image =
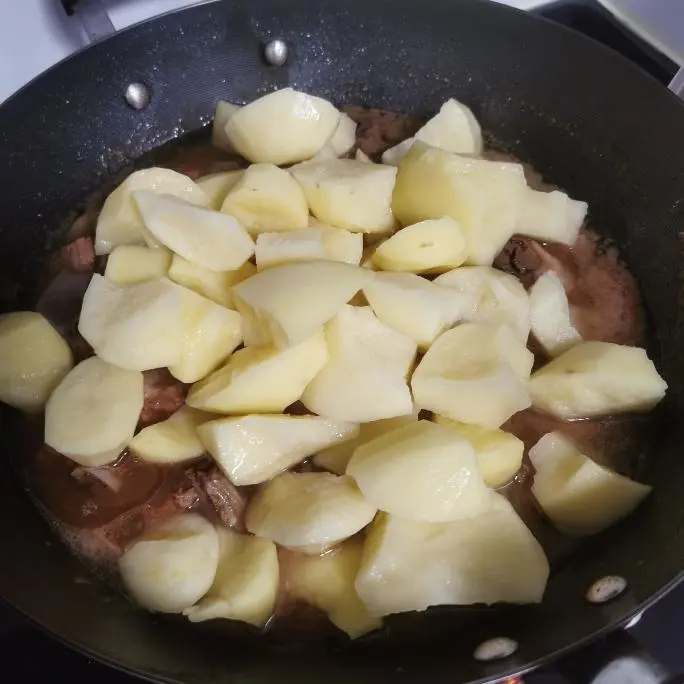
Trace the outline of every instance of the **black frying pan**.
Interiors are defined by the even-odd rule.
[[[61,220],[93,189],[156,145],[206,125],[219,98],[244,103],[273,88],[289,85],[347,104],[371,106],[426,116],[450,95],[469,103],[487,131],[503,148],[531,163],[552,182],[590,203],[592,223],[618,242],[640,285],[659,338],[652,352],[670,385],[645,477],[656,491],[631,519],[588,543],[551,581],[540,606],[504,609],[439,609],[393,622],[387,632],[332,652],[268,650],[260,640],[234,642],[137,609],[96,581],[82,582],[83,569],[54,538],[12,475],[7,455],[17,449],[17,415],[7,411],[1,415],[5,457],[0,462],[0,595],[61,639],[102,660],[150,678],[194,684],[233,682],[244,684],[302,683],[471,682],[523,671],[616,628],[674,586],[684,565],[683,457],[684,331],[679,311],[680,250],[677,231],[684,222],[684,107],[664,88],[613,53],[561,27],[488,2],[449,0],[236,0],[196,6],[135,27],[83,51],[38,78],[0,108],[0,288],[4,309],[21,306],[49,249],[59,242]],[[473,651],[482,640],[500,636],[512,638],[520,645],[512,656],[489,664],[474,660]],[[628,590],[610,603],[595,605],[584,599],[589,586],[605,575],[621,575]],[[286,40],[291,55],[283,68],[266,65],[261,47],[273,36]],[[141,111],[131,108],[123,97],[128,83],[142,81],[150,87],[151,103]]]

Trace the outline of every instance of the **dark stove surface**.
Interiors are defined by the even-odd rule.
[[[75,684],[96,682],[100,684],[135,684],[142,681],[93,661],[64,646],[33,627],[11,608],[0,602],[0,659],[6,664],[10,664],[11,681],[26,684],[43,683],[55,678]],[[678,66],[618,24],[593,0],[561,0],[536,11],[541,15],[573,28],[614,49],[633,61],[663,83],[669,83]],[[637,623],[629,629],[630,634],[671,673],[684,673],[684,585],[669,594],[667,598],[645,613]],[[563,684],[567,681],[554,671],[541,670],[525,677],[526,684]],[[609,647],[600,644],[592,650],[579,651],[567,660],[572,663],[582,663],[595,658],[597,650]],[[652,679],[620,677],[600,680],[606,684],[652,684]]]

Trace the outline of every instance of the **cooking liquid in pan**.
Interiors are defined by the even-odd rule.
[[[244,532],[243,514],[253,487],[233,487],[207,458],[179,466],[159,466],[140,462],[126,452],[115,465],[89,473],[42,445],[42,418],[26,420],[27,449],[20,467],[34,500],[62,540],[96,573],[119,588],[116,561],[127,544],[150,527],[183,510],[192,510]],[[545,270],[554,270],[562,279],[571,305],[574,323],[585,339],[643,345],[646,340],[645,317],[636,282],[620,260],[615,249],[585,226],[575,246],[545,245],[524,237],[513,237],[494,264],[515,275],[528,287]],[[526,451],[545,433],[559,429],[578,443],[584,453],[628,476],[640,478],[652,420],[645,416],[583,420],[564,422],[529,409],[517,414],[502,426],[525,441]],[[63,258],[50,272],[47,286],[36,307],[54,323],[71,343],[77,361],[93,353],[75,330],[81,302],[91,271],[85,259],[80,273],[79,255],[71,255],[72,269],[65,269]],[[556,532],[540,513],[530,492],[533,469],[526,454],[523,467],[514,480],[501,488],[545,548],[553,571],[577,548],[577,542]],[[314,610],[288,599],[288,573],[296,564],[300,554],[280,549],[282,595],[275,618],[268,624],[271,637],[286,643],[299,634],[327,638],[333,627]],[[167,145],[141,161],[141,166],[157,165],[172,168],[196,179],[207,174],[238,167],[242,162],[190,135],[191,140]],[[376,160],[382,151],[413,134],[421,123],[415,118],[372,109],[351,107],[345,111],[359,123],[357,146]],[[145,405],[140,422],[141,427],[164,419],[181,406],[188,388],[164,370],[145,372]],[[102,196],[73,224],[69,238],[92,234]],[[547,187],[529,166],[526,170],[529,184],[540,189]],[[223,620],[221,627],[232,631],[253,628]],[[543,352],[531,346],[538,366],[546,362]],[[490,149],[485,156],[494,159],[511,159]],[[314,468],[310,461],[296,467],[297,471]],[[94,269],[102,271],[104,265],[95,259]],[[290,413],[303,410],[300,404],[289,408]]]

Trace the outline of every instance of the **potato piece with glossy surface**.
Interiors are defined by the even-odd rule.
[[[307,227],[309,214],[307,202],[299,185],[288,172],[272,164],[253,164],[244,171],[237,182],[228,192],[221,207],[221,212],[234,216],[250,234],[255,235],[261,232],[275,232],[299,229]]]
[[[667,384],[661,377],[644,349],[605,342],[590,341],[577,344],[554,359],[533,374],[529,386],[533,406],[560,418],[567,419],[646,411],[654,407],[665,395]]]
[[[365,606],[357,594],[354,583],[360,565],[363,548],[360,540],[350,539],[333,551],[322,556],[310,556],[302,555],[293,561],[288,576],[288,592],[290,596],[304,601],[325,612],[332,623],[353,639],[363,635],[382,626],[382,620],[369,614]]]
[[[470,109],[465,105],[450,97],[441,107],[438,113],[429,120],[418,130],[415,136],[386,151],[382,157],[384,163],[397,165],[413,145],[414,140],[420,140],[435,147],[457,153],[481,156],[483,146],[480,126]]]
[[[531,401],[527,386],[534,356],[517,340],[509,327],[504,325],[494,326],[483,323],[464,323],[442,334],[431,346],[414,371],[411,382],[414,398],[418,406],[461,422],[469,423],[486,428],[497,428],[515,413],[530,406]]]
[[[138,604],[149,610],[166,613],[179,613],[195,604],[211,587],[217,570],[219,553],[219,542],[216,530],[207,520],[196,514],[187,513],[179,515],[154,528],[131,544],[119,561],[120,575],[127,590]]]
[[[235,286],[233,290],[234,301],[239,312],[251,317],[251,322],[261,329],[259,337],[263,340],[272,340],[277,347],[285,347],[297,344],[317,332],[321,326],[334,317],[349,300],[372,279],[373,274],[365,269],[338,262],[328,261],[313,261],[276,266],[260,272]]]
[[[557,528],[564,533],[573,536],[584,536],[594,534],[609,527],[633,511],[651,491],[651,487],[632,480],[596,463],[581,453],[575,444],[560,432],[552,432],[545,435],[530,449],[529,456],[536,471],[532,488],[532,492],[543,511]]]
[[[134,452],[136,456],[145,461],[153,463],[181,463],[199,457],[206,451],[197,433],[197,426],[214,418],[212,415],[183,406],[164,421],[148,426],[139,432],[129,443],[129,449]]]
[[[200,178],[196,181],[197,185],[204,191],[208,198],[209,202],[209,208],[215,211],[220,211],[227,194],[241,178],[243,171],[239,169],[221,172],[209,174]]]
[[[437,219],[447,216],[458,222],[466,237],[468,248],[467,264],[490,265],[513,234],[518,220],[519,209],[526,186],[522,165],[505,162],[496,162],[457,155],[417,141],[400,164],[392,199],[392,208],[398,220],[405,225],[429,219]]]
[[[115,248],[108,257],[104,276],[118,285],[130,285],[165,277],[168,273],[172,259],[172,255],[165,247],[150,248],[139,245],[122,245]]]
[[[301,398],[303,404],[312,412],[332,419],[356,422],[366,422],[412,414],[414,409],[412,398],[406,380],[415,359],[417,348],[414,341],[381,322],[368,307],[357,307],[346,305],[326,327],[329,360],[323,368],[307,386]]]
[[[212,585],[207,594],[195,605],[183,611],[192,623],[214,619],[226,619],[237,620],[262,628],[274,613],[279,585],[279,566],[276,546],[270,541],[249,535],[240,534],[232,530],[221,527],[217,529],[219,544],[219,556],[217,572]]]
[[[78,327],[80,333],[103,360],[129,370],[146,370],[175,365],[181,358],[184,334],[182,310],[182,291],[171,283],[157,280],[124,287],[118,286],[99,274],[94,274],[84,296]]]
[[[546,352],[554,358],[567,349],[582,341],[582,336],[572,323],[569,304],[562,281],[554,272],[548,272],[540,276],[529,290],[531,331]]]
[[[313,459],[314,465],[339,475],[344,474],[347,466],[356,448],[380,436],[416,421],[418,417],[418,411],[414,410],[411,415],[379,420],[361,424],[358,436],[340,444],[329,447],[318,452]]]
[[[231,482],[237,486],[255,484],[263,482],[312,455],[321,449],[354,437],[358,434],[358,425],[340,421],[336,422],[315,416],[267,415],[248,415],[242,417],[218,419],[205,423],[198,428],[199,436],[207,449]]]
[[[346,229],[353,232],[370,233],[387,233],[396,226],[392,212],[392,195],[397,171],[395,167],[367,163],[346,159],[327,160],[306,162],[293,167],[289,170],[302,188],[312,214],[320,221],[334,227]]]
[[[168,367],[173,376],[185,383],[191,383],[202,379],[224,362],[242,341],[242,317],[238,312],[221,306],[201,296],[189,289],[178,286],[182,292],[183,338],[179,362]]]
[[[72,354],[68,344],[51,324],[39,313],[27,311],[19,311],[6,314],[0,316],[0,401],[27,412],[37,412],[42,410],[52,392],[72,368],[73,364]]]
[[[461,267],[440,275],[434,282],[442,286],[451,287],[476,299],[475,311],[471,320],[495,324],[505,323],[511,326],[521,341],[526,343],[530,332],[530,305],[529,296],[522,284],[514,276],[490,267]]]
[[[359,233],[355,233],[344,229],[333,228],[325,226],[318,226],[323,235],[323,242],[326,258],[334,261],[338,261],[357,266],[360,264],[363,252],[363,235]]]
[[[97,357],[92,357],[76,365],[64,378],[52,393],[45,407],[45,441],[47,445],[81,465],[87,467],[100,466],[115,460],[130,441],[133,436],[143,404],[143,377],[141,372],[121,369],[108,363]]]
[[[364,498],[352,478],[325,473],[294,473],[286,472],[266,484],[251,498],[246,514],[246,525],[248,530],[254,534],[271,540],[285,547],[316,555],[355,534],[371,522],[375,516],[376,508]]]
[[[515,232],[519,234],[545,241],[554,242],[570,245],[575,243],[580,229],[584,221],[588,207],[587,203],[571,199],[562,191],[541,192],[528,188],[523,195],[516,224]]]
[[[233,309],[232,287],[242,281],[256,273],[256,267],[250,261],[246,262],[239,269],[231,271],[212,271],[192,263],[178,255],[174,255],[168,275],[169,279],[178,284],[190,289],[224,307]]]
[[[324,99],[288,88],[284,88],[263,96],[239,109],[231,115],[225,127],[226,136],[234,148],[244,157],[252,162],[264,162],[279,165],[285,165],[309,159],[322,149],[334,134],[339,123],[340,113],[333,105]]]
[[[408,519],[429,522],[444,522],[477,516],[488,506],[488,492],[478,468],[474,451],[469,441],[447,427],[423,419],[396,429],[357,447],[345,472],[354,478],[365,498],[380,510]]]
[[[226,135],[225,128],[230,119],[241,107],[238,105],[225,101],[218,101],[216,107],[212,127],[211,141],[213,145],[221,149],[234,153],[236,150]]]
[[[549,574],[548,562],[542,548],[506,499],[489,490],[490,507],[478,517],[446,523],[429,523],[406,520],[396,516],[380,514],[367,533],[362,562],[355,584],[358,593],[372,615],[382,616],[395,613],[424,610],[434,605],[462,605],[506,603],[537,603],[541,601]]]
[[[192,263],[213,271],[227,271],[239,269],[254,253],[254,242],[237,219],[226,214],[198,207],[176,198],[142,190],[134,192],[134,197],[147,228],[156,240]]]
[[[363,294],[378,318],[395,330],[413,339],[422,350],[427,349],[442,332],[461,320],[472,318],[476,302],[475,298],[468,293],[462,293],[452,288],[442,286],[412,273],[377,273],[375,277],[363,290]]]
[[[252,347],[238,350],[225,366],[192,387],[186,401],[189,405],[203,410],[229,414],[268,413],[279,413],[300,399],[306,386],[324,366],[328,358],[327,345],[322,331],[296,345],[282,350],[269,347]]]
[[[309,261],[321,261],[327,258],[323,241],[323,233],[316,228],[306,228],[285,232],[264,232],[259,234],[256,239],[255,255],[257,267],[260,270],[273,266],[296,262]]]
[[[524,443],[514,435],[499,429],[488,429],[452,420],[443,416],[436,415],[434,419],[436,423],[449,427],[462,437],[468,440],[474,449],[479,471],[482,475],[487,486],[494,488],[501,487],[512,479],[521,468],[524,450]]]
[[[197,206],[204,207],[209,206],[209,200],[201,188],[187,176],[166,168],[155,167],[134,172],[126,178],[107,198],[98,217],[95,238],[95,250],[98,255],[108,254],[118,245],[145,244],[145,224],[133,196],[136,191],[146,191],[173,196]]]
[[[373,255],[373,261],[381,270],[417,273],[440,273],[457,267],[464,263],[467,257],[467,246],[465,237],[457,223],[449,217],[418,222],[401,229],[377,247]]]

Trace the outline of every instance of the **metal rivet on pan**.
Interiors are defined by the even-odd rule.
[[[128,105],[137,110],[141,110],[148,106],[150,102],[150,93],[148,89],[144,84],[137,82],[128,85],[125,92],[125,98]]]
[[[274,66],[283,66],[287,60],[288,56],[288,47],[284,40],[278,39],[274,39],[267,43],[264,48],[264,56],[269,65]]]
[[[587,591],[586,598],[590,603],[599,604],[605,603],[621,595],[627,589],[627,582],[625,578],[617,575],[608,575],[598,580],[591,585]]]
[[[511,655],[517,651],[519,645],[515,640],[504,637],[497,637],[485,641],[478,645],[472,656],[477,660],[486,662],[505,658]]]

